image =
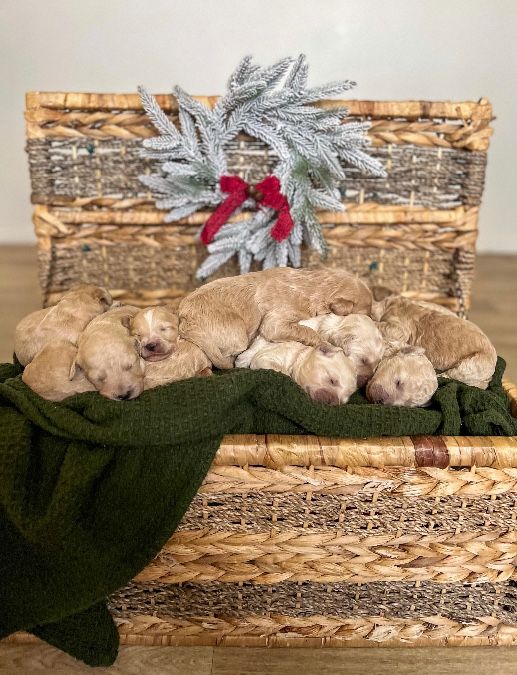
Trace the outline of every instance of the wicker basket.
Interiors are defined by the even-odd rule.
[[[304,647],[517,645],[517,437],[416,437],[353,439],[271,435],[225,437],[207,477],[173,537],[134,581],[108,599],[123,644],[157,646],[178,645],[275,646]],[[517,417],[517,387],[506,383],[505,388]],[[7,640],[24,643],[36,639],[19,632]]]
[[[164,222],[165,212],[157,210],[150,194],[145,191],[137,176],[150,171],[150,164],[140,156],[141,139],[156,134],[141,109],[137,95],[33,93],[27,94],[27,145],[31,175],[35,227],[38,240],[41,285],[45,304],[78,281],[95,282],[109,287],[117,298],[140,305],[177,301],[195,286],[195,270],[207,253],[197,240],[198,227],[208,218],[205,212],[169,225]],[[468,308],[474,261],[478,211],[482,196],[492,109],[484,98],[478,102],[392,102],[346,101],[353,119],[370,119],[373,153],[383,161],[389,174],[386,179],[366,177],[349,168],[344,200],[349,206],[345,213],[319,213],[331,251],[326,264],[351,270],[367,280],[444,304],[461,313]],[[271,168],[274,158],[260,142],[243,136],[228,150],[230,170],[249,180],[263,177]],[[159,103],[174,119],[176,108],[174,97],[158,96]],[[304,265],[320,265],[319,254],[305,250]],[[219,275],[236,274],[236,266],[229,262]]]
[[[153,561],[132,583],[109,598],[124,644],[155,645],[311,646],[478,645],[517,643],[517,571],[517,437],[412,437],[345,440],[299,436],[226,437],[211,469],[176,533]],[[27,98],[27,133],[42,287],[45,304],[78,280],[105,284],[118,298],[141,305],[177,300],[194,287],[194,272],[204,254],[195,233],[207,213],[168,225],[137,178],[150,168],[139,155],[140,139],[153,134],[135,95],[29,94]],[[468,308],[475,250],[477,214],[482,194],[492,111],[486,100],[477,103],[347,102],[353,117],[372,120],[373,152],[385,161],[388,179],[368,179],[350,170],[345,199],[349,206],[345,213],[320,213],[331,250],[328,264],[353,270],[360,276],[412,295],[439,301],[462,313]],[[268,171],[271,159],[263,145],[244,137],[232,149],[232,170],[251,180]],[[175,100],[162,95],[158,101],[174,118]],[[506,385],[515,416],[517,412],[517,388]],[[305,264],[318,265],[320,259],[306,251]],[[230,264],[221,274],[236,272]]]

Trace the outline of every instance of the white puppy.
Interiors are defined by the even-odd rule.
[[[130,333],[139,340],[141,356],[148,361],[158,361],[166,358],[171,354],[178,335],[178,314],[165,305],[141,309],[133,318],[131,322]]]
[[[255,339],[247,350],[238,356],[235,363],[236,367],[247,367],[253,369],[269,369],[284,373],[296,381],[313,400],[332,405],[338,405],[347,402],[352,393],[357,390],[357,373],[351,361],[344,355],[343,351],[335,347],[325,344],[318,347],[309,347],[297,342],[284,342],[277,343],[269,342],[260,336]]]
[[[301,324],[311,327],[326,341],[342,349],[344,353],[353,363],[357,371],[357,384],[359,388],[364,387],[372,375],[384,352],[384,340],[374,321],[366,315],[352,314],[345,317],[330,313],[298,322]]]

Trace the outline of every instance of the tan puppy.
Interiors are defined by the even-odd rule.
[[[70,376],[72,365],[77,355],[77,347],[66,340],[58,339],[47,344],[32,360],[23,371],[22,380],[34,391],[44,398],[51,401],[60,401],[75,394],[91,391],[95,391],[95,388],[80,369],[76,368],[71,377]]]
[[[269,369],[284,373],[296,381],[313,400],[333,405],[346,403],[352,394],[357,388],[357,374],[353,365],[340,349],[326,344],[316,347],[309,347],[297,342],[289,342],[277,343],[270,342],[259,336],[253,342],[250,348],[237,357],[235,364],[238,367],[247,367],[253,369]]]
[[[389,297],[375,310],[380,318],[379,328],[385,338],[396,340],[423,347],[426,355],[440,375],[458,380],[472,386],[486,390],[495,370],[497,355],[495,349],[486,335],[472,322],[460,318],[444,308],[431,303],[415,302],[402,297]]]
[[[144,386],[144,390],[150,389],[168,384],[176,380],[177,361],[167,357],[158,361],[146,361],[145,365]],[[196,376],[210,376],[212,373],[210,366],[210,362],[203,352],[189,343],[185,343],[184,346],[180,345],[179,349],[185,348],[185,353],[184,358],[189,359],[189,368],[195,371]]]
[[[138,311],[138,307],[124,306],[109,311],[91,321],[79,338],[77,356],[70,370],[70,377],[73,378],[77,369],[81,368],[88,379],[103,396],[116,400],[125,400],[137,397],[143,390],[145,361],[139,355],[137,339],[129,334],[130,321]]]
[[[374,322],[370,317],[360,314],[351,314],[345,317],[338,316],[334,314],[327,314],[299,322],[303,325],[311,327],[326,341],[342,349],[344,353],[353,363],[357,372],[357,384],[359,388],[365,386],[381,359],[384,352],[384,341],[380,332]]]
[[[130,333],[139,340],[141,356],[148,361],[158,361],[165,358],[171,354],[178,335],[178,320],[177,313],[166,306],[159,307],[149,307],[141,310],[133,317],[130,329]]]
[[[385,353],[366,389],[366,395],[369,401],[386,405],[416,407],[428,405],[438,386],[436,374],[432,364],[426,356],[422,347],[411,346],[396,342],[391,342],[386,345]]]
[[[15,330],[15,353],[21,365],[27,365],[44,346],[50,342],[59,339],[63,339],[76,344],[80,333],[93,318],[105,312],[112,303],[112,298],[108,291],[101,287],[87,284],[74,287],[64,294],[60,301],[52,307],[33,312],[20,321]]]
[[[179,308],[179,336],[192,343],[205,352],[212,364],[218,368],[232,368],[236,356],[248,348],[251,341],[258,333],[267,340],[274,342],[298,341],[307,346],[320,346],[324,341],[314,330],[297,322],[320,314],[333,313],[343,315],[351,313],[370,313],[372,297],[366,285],[352,275],[339,270],[315,270],[284,268],[276,268],[260,272],[216,280],[197,289],[181,302]],[[177,379],[189,378],[193,373],[178,366]]]

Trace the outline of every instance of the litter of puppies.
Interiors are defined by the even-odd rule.
[[[437,375],[453,378],[485,390],[494,372],[497,358],[493,345],[479,327],[436,304],[407,299],[384,289],[372,289],[352,275],[340,270],[275,269],[216,280],[199,288],[182,300],[177,311],[168,306],[140,308],[115,304],[106,288],[85,284],[70,289],[54,307],[31,313],[18,324],[15,334],[15,354],[25,369],[21,378],[31,388],[47,400],[60,401],[76,393],[95,391],[108,398],[120,401],[136,398],[145,390],[195,376],[211,376],[211,369],[264,368],[279,371],[291,377],[316,402],[333,405],[345,404],[356,390],[363,388],[370,403],[411,407],[428,405],[438,386]]]

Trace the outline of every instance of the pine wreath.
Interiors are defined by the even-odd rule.
[[[184,218],[201,209],[214,209],[199,235],[210,253],[197,272],[198,279],[205,279],[236,254],[242,274],[248,272],[253,260],[261,261],[263,268],[301,264],[300,249],[302,242],[324,255],[327,246],[316,214],[317,210],[343,210],[340,188],[346,178],[344,165],[349,164],[370,175],[383,176],[385,172],[380,162],[367,153],[369,122],[342,122],[348,113],[344,106],[316,107],[315,102],[337,96],[351,89],[356,84],[347,80],[310,88],[306,88],[308,67],[304,54],[296,58],[285,58],[268,67],[260,67],[248,56],[241,61],[229,79],[226,92],[211,109],[191,97],[177,85],[174,89],[179,109],[179,129],[163,112],[154,97],[141,86],[139,91],[143,106],[159,135],[144,140],[144,156],[160,161],[159,172],[139,178],[156,196],[157,208],[168,210],[167,223]],[[266,144],[277,160],[273,173],[255,185],[249,185],[238,176],[228,175],[226,148],[240,133],[244,133]],[[231,222],[230,218],[240,212],[248,214],[243,221]]]

